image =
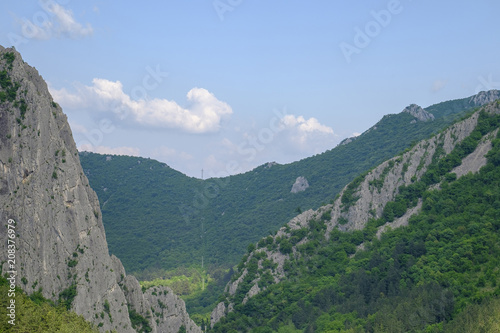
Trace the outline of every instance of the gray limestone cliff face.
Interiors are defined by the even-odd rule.
[[[220,321],[220,319],[224,318],[226,315],[226,307],[224,302],[220,302],[212,312],[211,315],[211,328],[213,328],[216,323]]]
[[[419,106],[415,104],[411,104],[402,111],[403,112],[408,113],[414,117],[419,121],[431,121],[435,119],[434,115],[426,111],[422,108]]]
[[[483,138],[474,151],[474,152],[464,158],[459,166],[455,167],[451,172],[457,174],[457,179],[470,172],[475,173],[479,171],[487,162],[486,154],[491,150],[492,146],[492,137],[496,137],[498,130],[491,135],[487,135]]]
[[[17,244],[17,283],[29,294],[41,288],[44,297],[56,301],[63,290],[76,287],[76,296],[72,303],[72,310],[98,325],[102,323],[102,330],[116,330],[122,332],[133,332],[128,315],[125,297],[115,278],[113,262],[109,254],[97,196],[91,188],[81,168],[77,150],[66,118],[61,109],[52,99],[45,83],[36,70],[24,63],[16,51],[2,48],[0,52],[1,70],[6,69],[13,84],[19,84],[14,101],[6,101],[0,104],[0,177],[1,181],[0,206],[2,221],[10,218],[16,220]],[[14,54],[15,58],[11,66],[4,60],[3,54]],[[5,242],[1,242],[1,261],[5,261]],[[5,228],[0,228],[0,238],[5,239]],[[94,316],[104,311],[108,314],[102,318]],[[3,272],[8,269],[4,263]],[[16,106],[26,105],[24,109]]]
[[[491,90],[487,91],[482,91],[475,95],[471,97],[469,103],[474,106],[481,106],[492,102],[498,99],[500,99],[500,91],[498,90]]]
[[[115,330],[119,332],[135,332],[130,321],[127,306],[140,307],[144,299],[139,294],[127,297],[122,287],[126,281],[125,271],[119,259],[109,255],[98,199],[82,170],[77,151],[66,116],[52,98],[43,79],[36,70],[25,63],[18,52],[13,49],[6,49],[0,46],[0,71],[6,71],[10,83],[0,88],[0,92],[13,91],[8,99],[0,99],[0,219],[5,226],[8,219],[16,220],[16,284],[29,294],[41,289],[43,296],[57,302],[63,291],[76,291],[76,296],[69,300],[72,310],[96,325],[101,325],[101,330]],[[0,228],[0,260],[4,272],[9,270],[6,261],[6,228]],[[181,299],[178,306],[185,306]],[[101,311],[106,314],[101,318]]]
[[[163,287],[152,287],[145,291],[144,296],[145,301],[149,304],[152,312],[152,321],[154,322],[158,319],[157,330],[158,333],[177,333],[182,326],[184,326],[187,333],[202,333],[201,329],[189,318],[184,303],[170,288],[162,286]]]
[[[291,192],[292,193],[298,193],[306,190],[309,186],[309,184],[306,178],[302,176],[300,176],[299,178],[298,176],[292,187]]]
[[[477,124],[479,112],[477,112],[470,117],[453,125],[441,134],[420,142],[409,151],[399,156],[386,161],[368,173],[358,187],[354,195],[360,198],[346,210],[342,203],[340,198],[331,205],[331,220],[327,225],[326,237],[337,226],[342,230],[362,230],[370,218],[378,218],[382,216],[383,209],[388,202],[393,200],[398,193],[399,186],[408,185],[421,178],[431,163],[434,155],[440,146],[446,154],[451,152],[455,146],[468,136],[473,131]],[[348,222],[339,226],[339,218],[343,219]],[[340,193],[340,197],[344,194],[345,189]],[[376,186],[377,182],[381,185]]]
[[[244,299],[243,300],[242,304],[246,304],[250,298],[258,294],[261,290],[258,285],[259,284],[255,283],[248,292]]]

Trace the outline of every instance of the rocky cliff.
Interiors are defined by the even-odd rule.
[[[29,294],[39,290],[47,298],[66,305],[102,330],[115,330],[119,332],[135,332],[129,316],[129,307],[144,317],[149,317],[149,324],[154,332],[177,332],[180,326],[184,325],[189,333],[202,331],[189,319],[183,302],[168,289],[157,295],[142,294],[136,279],[126,275],[121,262],[109,254],[97,196],[91,188],[81,168],[78,153],[65,115],[49,93],[45,82],[35,69],[26,64],[14,49],[6,49],[0,46],[0,218],[5,226],[10,218],[15,221],[15,231],[16,259],[14,267],[9,266],[7,260],[7,228],[0,228],[0,258],[3,272],[17,270],[16,284]],[[152,319],[151,308],[160,301],[170,308],[177,308],[174,322],[168,316]]]
[[[431,121],[435,119],[434,115],[428,112],[421,107],[415,104],[411,104],[402,111],[403,112],[408,113],[414,117],[415,117],[415,120],[422,121]]]
[[[486,105],[468,117],[429,139],[420,142],[410,149],[391,159],[386,161],[365,174],[359,176],[350,184],[346,186],[332,203],[324,206],[315,211],[311,210],[304,212],[293,219],[275,234],[259,241],[255,249],[245,256],[232,281],[226,286],[226,300],[218,305],[212,314],[211,321],[212,326],[216,323],[236,306],[261,291],[270,283],[276,283],[287,278],[286,265],[301,258],[303,252],[298,251],[299,246],[310,243],[308,236],[322,232],[324,239],[329,240],[332,230],[348,231],[364,229],[370,221],[378,220],[382,222],[375,231],[378,238],[389,228],[395,228],[407,225],[410,218],[419,212],[422,206],[422,199],[416,196],[410,206],[398,206],[393,201],[403,188],[416,184],[425,186],[418,191],[440,188],[440,182],[447,177],[452,180],[463,176],[470,172],[474,173],[487,163],[485,156],[492,147],[491,142],[498,130],[497,128],[479,138],[477,145],[458,161],[455,156],[440,166],[444,168],[454,164],[447,175],[438,177],[439,173],[429,174],[428,171],[449,156],[455,148],[466,141],[470,143],[477,139],[478,133],[477,128],[479,116],[500,114],[500,100]],[[360,244],[358,251],[363,250],[365,244]],[[391,210],[386,208],[391,201]],[[419,182],[425,175],[426,181]],[[470,139],[473,132],[476,139]]]
[[[490,90],[488,91],[482,91],[475,95],[471,97],[469,101],[470,105],[477,106],[481,106],[492,102],[498,99],[500,99],[500,91],[498,90]]]

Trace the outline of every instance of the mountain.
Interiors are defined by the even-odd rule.
[[[497,332],[500,328],[498,313],[500,306],[500,158],[500,100],[490,103],[439,133],[360,175],[345,187],[333,202],[314,210],[308,210],[292,219],[276,233],[263,238],[255,245],[249,246],[211,317],[212,332],[462,332]]]
[[[463,99],[449,101],[423,108],[413,104],[406,108],[401,113],[386,115],[376,124],[358,137],[347,139],[333,149],[321,154],[286,165],[267,163],[249,172],[228,177],[202,180],[188,177],[162,163],[149,159],[135,157],[102,155],[84,152],[80,153],[81,162],[91,186],[99,197],[111,253],[120,257],[128,271],[139,274],[144,279],[152,278],[154,270],[170,270],[180,266],[201,265],[203,259],[205,265],[228,268],[236,264],[248,245],[275,231],[300,212],[310,209],[316,209],[323,203],[330,202],[343,188],[359,174],[367,171],[389,158],[448,126],[473,108],[500,97],[500,93],[494,90]]]
[[[127,275],[119,259],[109,255],[99,202],[81,167],[78,153],[66,117],[59,106],[52,98],[43,79],[35,69],[26,64],[15,49],[6,49],[0,46],[0,218],[4,227],[0,229],[0,255],[1,269],[8,279],[10,289],[16,286],[37,300],[45,298],[55,305],[69,309],[92,323],[102,331],[136,332],[136,330],[151,332],[176,332],[183,326],[189,333],[202,331],[188,317],[184,303],[167,288],[148,289],[143,293],[136,277]],[[17,313],[20,326],[15,327],[21,331],[28,331],[22,324],[24,319],[21,307]],[[6,293],[1,293],[1,304],[16,302]],[[7,308],[2,306],[2,318],[6,318]]]

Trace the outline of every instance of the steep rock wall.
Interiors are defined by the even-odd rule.
[[[128,294],[123,286],[137,286],[135,278],[126,276],[124,268],[118,258],[109,255],[98,199],[82,170],[78,154],[67,119],[62,110],[52,98],[43,79],[36,70],[25,63],[17,51],[0,47],[0,76],[2,83],[0,90],[0,219],[5,226],[10,218],[15,220],[16,241],[16,284],[29,294],[40,290],[43,296],[54,301],[67,301],[72,310],[100,327],[102,331],[134,332],[129,316],[128,305],[147,316],[148,295],[143,295],[140,288]],[[151,321],[153,332],[168,331],[167,327],[180,327],[179,322],[191,329],[187,332],[201,332],[188,316],[183,302],[170,291],[158,298],[179,309],[179,319],[161,318],[158,325]],[[11,270],[7,261],[7,228],[3,226],[0,230],[0,260],[3,272]]]

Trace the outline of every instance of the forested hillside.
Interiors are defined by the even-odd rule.
[[[188,177],[156,161],[142,158],[119,156],[107,156],[83,152],[80,156],[82,165],[93,189],[97,192],[101,206],[110,252],[120,257],[127,271],[136,273],[139,277],[150,278],[155,276],[147,272],[170,270],[180,266],[201,265],[203,256],[204,264],[213,267],[230,267],[237,263],[249,244],[275,231],[298,213],[331,201],[340,190],[356,176],[445,127],[473,107],[487,102],[498,91],[492,91],[468,98],[446,102],[431,106],[425,109],[436,118],[432,121],[418,121],[414,116],[405,112],[385,116],[381,121],[348,144],[342,144],[329,151],[291,164],[281,165],[270,163],[243,174],[223,178],[202,180]],[[310,185],[304,192],[291,193],[291,189],[297,177],[305,177]]]
[[[51,332],[72,333],[76,332],[83,333],[99,333],[98,328],[88,322],[81,316],[69,311],[75,291],[67,291],[61,294],[58,304],[44,298],[41,292],[41,288],[30,296],[26,295],[20,288],[11,289],[10,282],[4,276],[0,276],[0,292],[2,296],[0,299],[0,315],[2,319],[0,322],[0,332],[28,332],[32,333]],[[12,307],[11,300],[16,300]]]
[[[268,237],[249,247],[212,318],[213,332],[496,332],[500,330],[500,200],[500,102],[496,102],[432,139],[418,144],[415,148],[384,163],[372,171],[356,178],[332,204],[293,220],[276,234]],[[360,219],[359,206],[371,207],[366,222]],[[391,199],[379,208],[376,202],[390,192]],[[393,186],[409,179],[408,185]]]

